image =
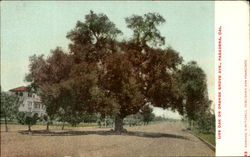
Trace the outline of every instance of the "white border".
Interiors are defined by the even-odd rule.
[[[249,133],[250,127],[246,130],[245,125],[246,123],[250,124],[250,113],[248,109],[247,123],[245,120],[245,113],[246,109],[244,105],[245,98],[244,93],[246,87],[248,90],[248,107],[249,109],[249,75],[250,71],[249,56],[249,7],[248,2],[240,1],[215,1],[215,103],[216,125],[216,156],[244,156],[245,150],[250,156],[249,145]],[[221,84],[221,109],[218,109],[218,92],[220,92],[218,88],[218,76],[220,75],[218,72],[218,65],[222,62]],[[222,60],[218,61],[218,39],[221,35],[222,38],[221,42],[222,46]],[[248,79],[247,87],[244,86],[245,60],[247,60]],[[245,147],[245,139],[248,139],[248,147]],[[218,30],[221,25],[222,29],[220,36]],[[218,120],[221,119],[221,128],[219,128]],[[218,131],[221,130],[221,137],[219,140]],[[221,117],[218,116],[218,111],[221,111]],[[248,135],[244,136],[246,131],[248,131]]]

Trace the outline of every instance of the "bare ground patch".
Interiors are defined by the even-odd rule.
[[[60,130],[60,127],[51,127],[50,132],[45,131],[46,126],[33,126],[33,133],[27,133],[27,126],[16,125],[10,126],[10,132],[6,133],[1,130],[1,156],[4,157],[57,157],[63,157],[67,156],[74,157],[105,157],[103,156],[112,157],[130,157],[141,156],[145,157],[150,156],[212,156],[216,155],[208,147],[195,137],[183,131],[182,124],[177,122],[167,122],[152,125],[129,128],[127,133],[118,134],[113,132],[106,128],[91,127],[75,128],[67,127],[64,131]]]

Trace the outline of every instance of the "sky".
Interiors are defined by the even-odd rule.
[[[197,62],[200,67],[204,70],[207,76],[209,98],[214,101],[214,2],[210,1],[205,2],[199,1],[176,1],[125,1],[121,2],[113,1],[98,2],[98,1],[37,1],[6,1],[1,3],[1,86],[3,91],[27,84],[24,80],[25,74],[28,74],[29,56],[36,54],[43,54],[48,55],[50,51],[58,46],[62,47],[67,52],[69,41],[66,37],[67,32],[74,28],[77,21],[84,21],[84,17],[91,10],[97,13],[105,13],[109,18],[124,34],[120,37],[129,39],[133,32],[126,27],[125,18],[134,14],[141,15],[150,12],[157,12],[166,19],[166,23],[159,27],[161,34],[166,37],[166,46],[170,46],[174,49],[179,52],[186,62],[193,60]],[[160,109],[156,109],[155,112],[160,113]],[[165,112],[163,114],[169,115],[169,113]]]

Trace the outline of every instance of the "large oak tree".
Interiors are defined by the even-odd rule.
[[[182,114],[186,114],[185,109],[187,109],[184,99],[187,99],[184,92],[190,92],[182,86],[183,77],[180,73],[183,60],[179,53],[170,48],[162,48],[157,46],[162,45],[166,42],[156,27],[165,22],[165,19],[160,15],[156,13],[149,13],[142,16],[138,15],[134,15],[125,19],[128,27],[133,30],[133,35],[129,41],[119,41],[116,37],[122,33],[106,15],[102,14],[97,14],[92,11],[85,17],[85,22],[78,21],[75,27],[67,34],[67,38],[71,40],[69,47],[70,51],[67,53],[59,48],[52,50],[50,55],[46,59],[42,56],[35,56],[31,57],[30,68],[30,72],[27,76],[26,79],[39,88],[40,94],[47,107],[47,113],[54,114],[62,109],[66,112],[78,114],[80,112],[99,113],[103,116],[109,115],[115,118],[115,131],[123,131],[123,120],[126,116],[137,113],[142,107],[148,104],[159,107],[177,110]]]

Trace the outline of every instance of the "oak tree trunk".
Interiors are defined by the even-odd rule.
[[[6,114],[5,116],[5,128],[6,132],[8,132],[7,119]]]
[[[49,131],[49,122],[47,122],[47,125],[46,130]]]
[[[123,118],[120,116],[116,116],[115,119],[115,129],[114,127],[115,132],[123,132],[124,131],[123,124]]]
[[[106,115],[105,118],[105,122],[104,120],[105,129],[107,126]]]
[[[65,122],[63,120],[63,124],[61,129],[64,130],[64,126]]]
[[[29,123],[28,127],[28,131],[31,132],[31,125]]]

